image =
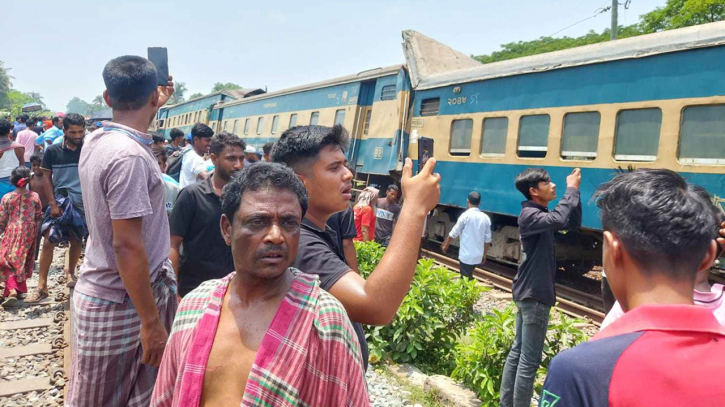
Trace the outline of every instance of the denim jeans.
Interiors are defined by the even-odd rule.
[[[505,407],[530,407],[536,373],[540,364],[548,325],[550,306],[538,302],[532,299],[526,299],[521,301],[515,301],[518,308],[516,320],[516,331],[514,343],[507,358],[503,372],[502,383],[500,391],[500,406]]]

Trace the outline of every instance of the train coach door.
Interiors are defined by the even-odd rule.
[[[365,172],[364,165],[366,158],[360,154],[365,152],[365,144],[367,143],[372,115],[372,107],[375,88],[375,80],[361,83],[357,104],[356,119],[353,131],[353,138],[348,159],[350,162],[354,163],[356,172],[359,171]]]

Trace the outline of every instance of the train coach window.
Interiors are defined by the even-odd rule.
[[[369,131],[371,118],[372,110],[367,110],[364,123],[363,132],[364,135],[368,135]]]
[[[658,108],[650,108],[648,109],[622,110],[617,115],[614,151],[614,156],[615,160],[627,161],[655,161],[657,156],[662,116],[662,111]]]
[[[319,120],[319,112],[312,112],[311,115],[310,121],[310,125],[317,125]]]
[[[297,114],[291,114],[289,124],[289,128],[295,127],[296,126],[297,118]]]
[[[421,104],[420,115],[423,116],[431,116],[438,115],[440,106],[440,98],[431,98],[422,100]]]
[[[396,85],[387,85],[382,87],[381,94],[381,100],[383,101],[396,99]]]
[[[684,109],[682,115],[679,154],[679,158],[682,163],[715,164],[725,164],[725,105],[709,105],[705,106],[689,106]]]
[[[261,135],[262,134],[263,126],[263,117],[259,117],[258,120],[256,132],[257,135]]]
[[[250,120],[248,117],[245,121],[244,130],[244,135],[248,135],[249,134],[250,124]]]
[[[223,126],[222,131],[226,131],[227,129],[227,127],[228,121],[224,121],[223,124]]]
[[[506,143],[506,139],[508,127],[508,118],[504,117],[498,117],[496,118],[487,118],[483,120],[483,125],[481,147],[481,155],[497,157],[504,156]]]
[[[279,118],[278,114],[277,116],[276,114],[273,118],[271,133],[271,134],[275,134],[277,133]]]
[[[529,158],[545,158],[548,146],[550,118],[548,114],[543,115],[533,115],[521,116],[519,124],[519,133],[517,151],[518,157]]]
[[[238,120],[234,120],[232,133],[235,134],[237,133],[238,124]]]
[[[470,155],[473,123],[473,119],[462,119],[460,120],[453,120],[451,126],[450,148],[449,150],[452,155]]]
[[[334,125],[344,125],[345,115],[345,110],[343,109],[341,109],[336,111],[335,116]]]
[[[597,147],[601,116],[599,112],[583,112],[579,113],[569,113],[564,116],[561,150],[561,156],[563,159],[576,160],[593,160],[597,154]]]
[[[211,127],[212,129],[212,131],[216,132],[216,122],[213,122]]]

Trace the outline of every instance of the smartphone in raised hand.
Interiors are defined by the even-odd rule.
[[[167,48],[163,47],[148,47],[148,59],[155,65],[157,72],[157,86],[167,86],[169,79],[168,56],[167,52]]]

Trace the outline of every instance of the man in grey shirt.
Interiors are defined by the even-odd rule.
[[[74,341],[72,349],[72,363],[66,404],[74,406],[148,406],[159,366],[177,306],[176,283],[169,258],[170,234],[165,207],[165,187],[159,166],[150,149],[153,139],[146,132],[159,107],[165,103],[173,92],[173,84],[170,80],[167,86],[157,86],[157,71],[151,61],[135,56],[124,56],[111,60],[103,70],[105,86],[104,99],[113,110],[113,121],[105,122],[102,128],[87,136],[80,159],[79,170],[89,231],[86,254],[73,298],[74,322]]]

